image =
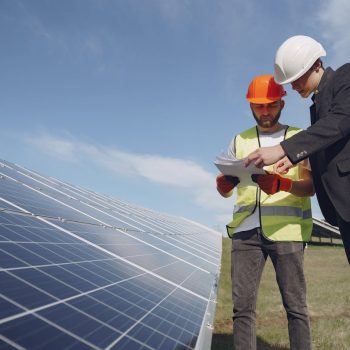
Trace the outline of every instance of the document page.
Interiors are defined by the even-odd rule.
[[[251,174],[267,174],[263,169],[257,167],[252,163],[246,168],[244,164],[244,159],[237,159],[233,156],[227,153],[223,152],[215,158],[214,163],[221,173],[225,175],[230,175],[235,176],[239,178],[240,182],[237,186],[243,186],[252,185],[257,186],[257,184],[252,181]]]

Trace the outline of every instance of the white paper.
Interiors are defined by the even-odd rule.
[[[240,182],[237,186],[243,186],[252,185],[257,186],[257,184],[252,181],[251,174],[267,174],[262,168],[258,168],[252,163],[247,167],[245,167],[244,162],[245,159],[237,159],[233,156],[227,153],[222,152],[221,154],[217,156],[214,162],[216,166],[224,175],[228,175],[235,176],[239,178]]]

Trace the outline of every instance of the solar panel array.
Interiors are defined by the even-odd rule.
[[[3,160],[0,166],[0,349],[129,349],[205,349],[210,344],[221,255],[221,235],[206,227],[188,220],[142,208],[47,177]]]
[[[326,238],[330,240],[330,242],[333,242],[333,239],[340,240],[341,240],[341,235],[338,227],[333,226],[323,220],[315,218],[313,218],[313,226],[312,239],[316,237],[320,240],[318,241],[321,242],[321,238]]]

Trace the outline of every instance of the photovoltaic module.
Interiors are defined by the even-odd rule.
[[[148,349],[209,349],[211,337],[221,256],[221,234],[209,228],[189,220],[138,207],[134,205],[44,176],[15,164],[2,160],[0,166],[0,349],[77,349],[125,349],[129,350]]]

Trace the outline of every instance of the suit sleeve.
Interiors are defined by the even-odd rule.
[[[343,73],[341,69],[337,71],[333,81],[333,98],[328,113],[322,118],[305,130],[282,142],[281,145],[287,156],[293,164],[297,163],[313,154],[322,150],[345,138],[349,138],[350,132],[350,65],[346,65]]]

